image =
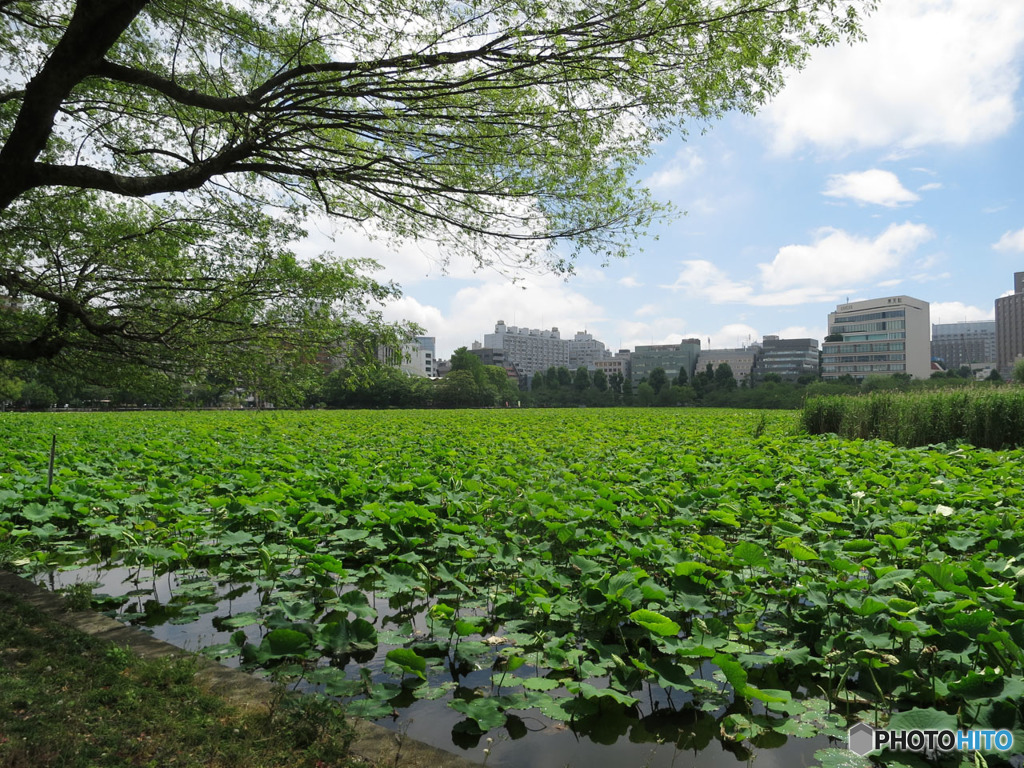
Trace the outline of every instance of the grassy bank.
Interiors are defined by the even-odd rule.
[[[352,731],[332,705],[317,698],[283,699],[268,711],[238,711],[194,685],[195,662],[188,658],[143,660],[124,649],[87,636],[57,622],[45,614],[9,596],[0,594],[0,768],[103,768],[107,766],[165,766],[205,768],[305,766],[320,768],[357,765],[347,756]]]
[[[881,391],[866,395],[817,397],[807,400],[802,413],[803,426],[811,434],[834,433],[845,438],[882,439],[904,446],[918,446],[961,441],[977,446],[996,450],[1024,445],[1024,387],[1004,387],[997,389],[969,389],[901,392]]]

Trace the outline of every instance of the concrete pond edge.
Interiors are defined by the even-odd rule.
[[[275,696],[275,686],[270,682],[234,668],[226,667],[201,655],[192,653],[155,638],[135,627],[123,624],[105,615],[90,611],[70,611],[61,596],[12,573],[0,571],[0,590],[44,612],[56,620],[85,634],[129,649],[143,658],[158,658],[189,655],[198,660],[197,683],[232,705],[243,708],[266,707]],[[375,765],[405,768],[472,768],[481,765],[366,720],[350,719],[357,731],[351,753]]]

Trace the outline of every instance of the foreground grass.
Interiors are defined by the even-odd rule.
[[[227,768],[355,766],[347,754],[352,732],[332,703],[320,698],[282,699],[271,711],[247,712],[234,709],[198,688],[193,681],[195,665],[191,658],[143,660],[125,650],[89,637],[8,596],[0,595],[0,768],[159,766]]]

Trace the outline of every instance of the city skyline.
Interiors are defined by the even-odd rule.
[[[1022,168],[1021,75],[1024,70],[1024,5],[988,0],[884,0],[865,26],[866,42],[815,51],[804,71],[791,75],[782,93],[756,116],[732,114],[706,127],[692,125],[688,142],[675,138],[661,144],[637,180],[688,214],[654,226],[633,255],[604,267],[586,256],[577,262],[577,275],[566,281],[554,275],[477,271],[456,253],[442,270],[443,256],[426,244],[389,245],[343,229],[328,243],[329,224],[318,221],[302,250],[376,259],[384,267],[376,276],[401,284],[405,295],[384,309],[386,319],[415,321],[436,339],[439,359],[482,338],[499,318],[510,325],[590,332],[613,349],[674,342],[694,336],[714,348],[738,347],[772,334],[787,338],[825,338],[828,314],[840,303],[903,293],[931,303],[931,323],[993,320],[995,299],[1013,291],[1013,273],[1024,267],[1024,209],[1019,188]]]

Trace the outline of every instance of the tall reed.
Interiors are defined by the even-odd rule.
[[[1024,387],[1001,387],[1001,388],[912,391],[908,392],[878,391],[863,395],[837,395],[808,398],[802,412],[802,426],[810,434],[834,433],[845,438],[879,438],[907,447],[958,441],[964,441],[976,446],[997,449],[1024,445]]]

